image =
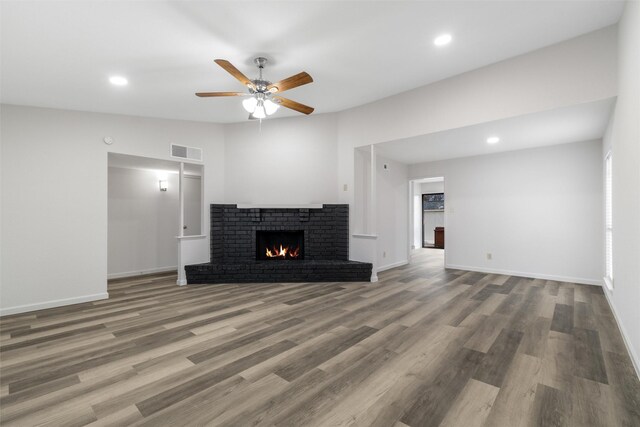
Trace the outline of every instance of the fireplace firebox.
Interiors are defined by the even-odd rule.
[[[256,260],[304,260],[304,230],[280,230],[276,231],[266,230],[256,230]]]

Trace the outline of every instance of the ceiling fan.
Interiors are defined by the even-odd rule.
[[[248,88],[249,93],[237,92],[200,92],[195,95],[199,97],[210,97],[243,96],[248,98],[243,100],[242,104],[246,111],[250,113],[249,119],[262,119],[276,112],[280,106],[282,106],[309,115],[315,110],[313,108],[289,99],[276,95],[282,92],[313,82],[312,78],[307,72],[302,72],[275,83],[263,79],[262,72],[267,61],[265,57],[256,57],[254,61],[259,70],[259,78],[252,80],[249,79],[228,61],[223,59],[217,59],[213,61]]]

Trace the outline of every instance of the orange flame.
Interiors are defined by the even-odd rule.
[[[279,248],[275,247],[271,248],[266,248],[266,256],[269,258],[297,258],[300,252],[300,248],[298,247],[292,249],[287,246],[283,247],[280,243]]]

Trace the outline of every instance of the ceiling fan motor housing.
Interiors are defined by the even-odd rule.
[[[249,89],[251,93],[270,93],[267,89],[267,88],[271,83],[270,81],[259,79],[254,79],[256,80],[251,80],[255,88],[255,90]]]
[[[257,57],[253,60],[259,69],[259,78],[251,81],[255,88],[254,92],[263,93],[267,92],[267,88],[272,82],[262,79],[262,71],[268,60],[264,57]]]

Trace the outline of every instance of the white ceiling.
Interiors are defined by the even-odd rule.
[[[410,164],[510,151],[536,147],[599,139],[604,135],[614,102],[614,98],[521,116],[440,132],[399,140],[382,143],[375,146],[378,154],[403,163]],[[486,139],[491,136],[498,136],[501,140],[496,144],[487,144]]]
[[[301,1],[296,2],[88,1],[71,2],[51,1],[1,1],[1,101],[5,103],[214,122],[245,121],[247,117],[237,98],[201,99],[194,96],[195,91],[242,91],[242,86],[213,62],[214,58],[227,58],[251,78],[255,75],[251,59],[259,54],[270,58],[265,77],[274,82],[305,69],[316,82],[287,93],[290,98],[315,107],[318,113],[337,111],[370,102],[573,37],[616,23],[621,15],[624,3],[617,1],[432,1],[428,2],[380,1],[373,2]],[[432,44],[433,37],[449,31],[455,39],[448,47],[438,48]],[[131,84],[123,88],[112,87],[106,79],[113,74],[125,75]],[[299,114],[282,108],[276,115],[280,117]]]

